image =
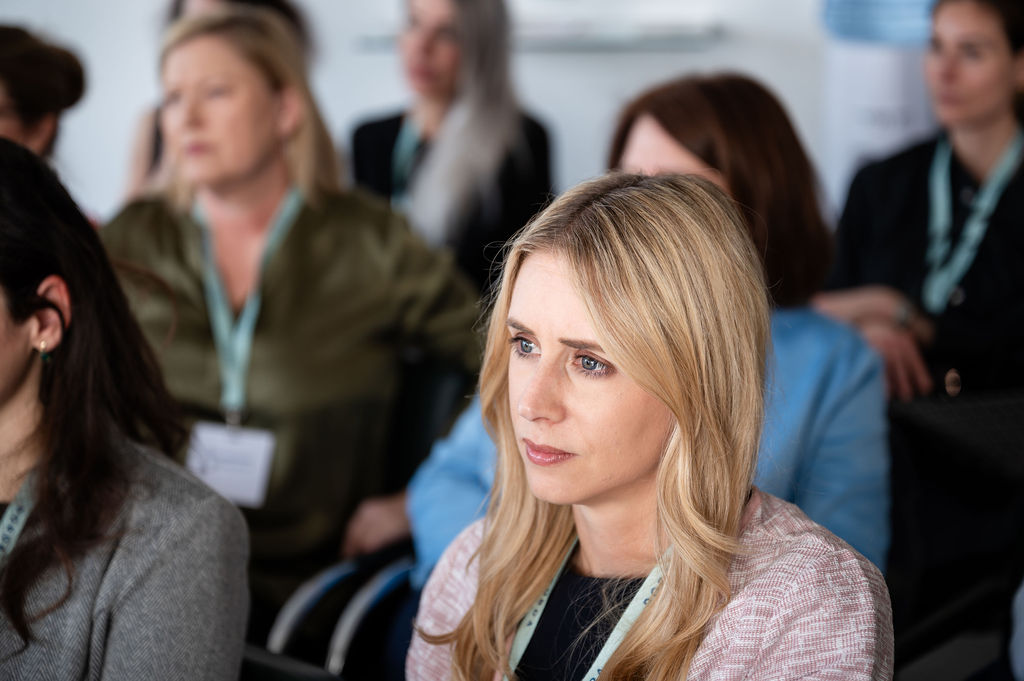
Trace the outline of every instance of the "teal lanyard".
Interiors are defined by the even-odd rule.
[[[405,210],[408,206],[408,195],[409,185],[416,161],[417,153],[421,143],[420,132],[410,116],[406,115],[403,119],[392,153],[392,182],[391,205],[398,210]]]
[[[34,504],[33,483],[33,477],[30,473],[23,481],[14,499],[8,507],[0,520],[0,567],[7,561],[26,523]]]
[[[646,578],[612,631],[589,669],[583,677],[584,681],[595,681],[600,675],[604,666],[619,646],[634,623],[655,593],[662,579],[662,571],[657,564]],[[567,553],[548,587],[520,623],[513,641],[510,653],[509,666],[514,671],[517,667],[531,639],[551,594],[578,542],[574,542]],[[509,681],[506,676],[503,681]]]
[[[946,139],[940,139],[936,147],[930,171],[929,245],[926,258],[929,269],[924,282],[922,297],[925,308],[932,314],[940,314],[945,310],[951,294],[971,266],[987,230],[990,217],[1020,162],[1024,145],[1024,134],[1019,130],[975,198],[958,243],[951,256],[952,202],[950,183],[951,147]]]
[[[202,229],[204,266],[203,277],[206,300],[219,363],[221,382],[221,405],[228,423],[238,426],[246,401],[246,385],[254,333],[262,302],[260,280],[248,296],[239,317],[235,320],[216,264],[209,227],[198,203],[193,206],[193,217]],[[268,262],[287,234],[302,207],[301,194],[293,187],[282,200],[272,221],[261,259],[260,279]]]

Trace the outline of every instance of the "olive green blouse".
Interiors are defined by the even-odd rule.
[[[381,492],[387,462],[383,452],[389,429],[401,426],[389,423],[396,394],[400,353],[411,347],[476,372],[481,351],[473,329],[479,314],[475,290],[457,274],[450,254],[429,249],[408,228],[404,220],[381,202],[359,192],[327,197],[318,206],[304,205],[283,242],[267,263],[261,277],[262,306],[254,333],[242,426],[271,429],[277,439],[265,504],[261,509],[243,509],[251,534],[251,585],[256,601],[280,605],[299,582],[336,559],[345,524],[360,500]],[[151,199],[131,203],[101,232],[111,258],[122,267],[122,279],[140,324],[158,356],[168,387],[192,419],[221,420],[219,367],[204,293],[202,229],[187,215],[174,212],[164,201]]]

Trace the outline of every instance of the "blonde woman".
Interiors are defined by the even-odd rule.
[[[478,347],[472,327],[477,315],[475,290],[457,274],[450,258],[430,249],[383,202],[340,191],[334,150],[306,82],[304,53],[287,25],[270,10],[229,6],[177,23],[166,36],[161,61],[163,131],[172,160],[172,180],[163,194],[128,205],[103,232],[111,254],[160,277],[171,291],[130,282],[135,310],[148,337],[157,349],[168,387],[194,421],[188,465],[244,508],[252,538],[250,638],[261,641],[280,605],[300,582],[336,559],[347,518],[363,496],[382,493],[387,469],[383,446],[398,388],[398,359],[407,346],[415,346],[432,359],[451,361],[472,372],[478,363]]]
[[[738,213],[720,189],[697,177],[610,175],[570,190],[539,216],[512,242],[491,316],[481,382],[483,413],[493,430],[499,453],[492,499],[486,518],[471,526],[449,547],[425,588],[407,664],[409,679],[592,679],[689,679],[889,678],[892,660],[891,616],[885,584],[875,567],[793,506],[751,487],[762,418],[762,388],[769,329],[769,306],[760,261]]]

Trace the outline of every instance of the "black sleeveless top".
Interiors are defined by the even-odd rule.
[[[643,578],[631,579],[618,579],[587,577],[576,573],[568,566],[555,585],[541,618],[515,672],[519,681],[578,681],[587,672],[630,601],[643,582]]]

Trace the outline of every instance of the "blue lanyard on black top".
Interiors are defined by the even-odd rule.
[[[952,153],[951,147],[945,138],[939,140],[932,161],[929,180],[930,211],[929,216],[929,245],[926,257],[928,271],[924,281],[922,297],[925,308],[936,316],[944,311],[952,293],[972,264],[987,230],[990,217],[1010,180],[1020,163],[1024,146],[1024,134],[1019,129],[974,200],[959,241],[951,256],[952,202],[949,176]]]
[[[391,204],[396,210],[406,211],[408,207],[410,184],[422,141],[419,130],[409,114],[402,118],[401,126],[392,153],[392,183]]]
[[[659,565],[655,565],[621,616],[589,669],[583,677],[583,681],[596,681],[607,662],[617,649],[628,632],[655,593],[662,580],[662,572]],[[513,671],[517,668],[522,657],[527,648],[552,592],[557,582],[575,549],[577,542],[573,542],[549,585],[520,623],[512,643],[510,653],[509,666]],[[502,681],[508,681],[506,676]]]
[[[214,256],[210,230],[200,207],[197,202],[192,209],[193,217],[202,229],[204,265],[203,278],[212,331],[218,356],[222,386],[221,405],[228,423],[238,426],[246,401],[246,386],[254,332],[262,304],[261,285],[258,279],[236,321],[233,316]],[[260,279],[269,260],[289,231],[302,207],[302,197],[293,187],[283,198],[271,223],[260,264]]]

